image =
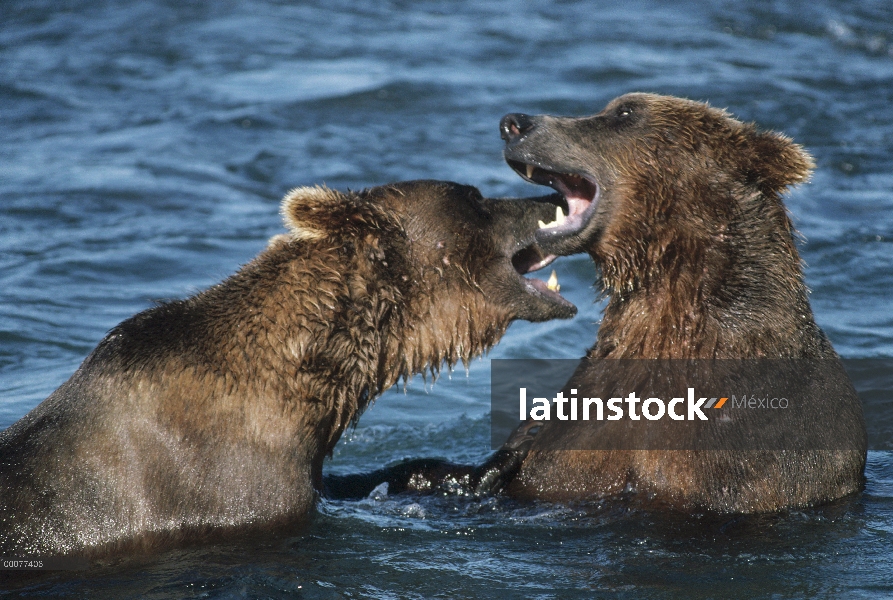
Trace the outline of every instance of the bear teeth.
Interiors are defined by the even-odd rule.
[[[545,223],[541,220],[538,221],[538,225],[540,229],[545,229],[559,227],[565,223],[566,218],[560,206],[556,206],[555,220],[549,223]]]
[[[547,282],[547,288],[552,291],[556,293],[560,291],[560,287],[557,276],[556,271],[553,269],[551,274]]]
[[[529,164],[527,165],[526,166],[526,174],[528,179],[531,179],[533,174],[535,170],[535,166]]]

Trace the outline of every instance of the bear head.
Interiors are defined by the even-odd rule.
[[[435,319],[443,312],[465,311],[479,329],[489,328],[489,319],[541,321],[557,318],[571,318],[577,309],[540,280],[523,276],[549,264],[556,256],[543,254],[535,243],[537,223],[553,214],[556,198],[510,199],[485,199],[475,187],[440,181],[419,180],[403,182],[344,193],[323,187],[299,188],[289,193],[283,203],[282,213],[292,238],[299,242],[339,248],[344,255],[356,255],[361,260],[353,268],[361,272],[375,271],[377,279],[392,282],[399,290],[402,298]],[[486,306],[491,315],[471,314],[471,305]]]
[[[788,137],[737,121],[726,112],[701,103],[674,97],[635,93],[614,99],[597,115],[578,118],[510,114],[501,119],[501,135],[506,142],[505,159],[527,181],[552,187],[563,196],[562,206],[567,214],[544,226],[536,236],[543,250],[557,254],[589,252],[601,268],[607,290],[630,291],[660,277],[677,274],[680,263],[701,264],[714,249],[726,259],[735,255],[747,241],[778,246],[763,254],[785,255],[787,263],[800,265],[791,237],[792,227],[779,197],[786,187],[806,180],[813,166],[811,157]]]

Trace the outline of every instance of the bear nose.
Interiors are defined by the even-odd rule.
[[[533,119],[527,115],[519,113],[512,113],[503,117],[500,123],[500,130],[502,139],[506,142],[509,143],[522,137],[535,126]]]

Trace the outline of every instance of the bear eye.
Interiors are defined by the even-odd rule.
[[[618,117],[627,117],[631,115],[634,109],[626,105],[624,105],[617,108],[616,115]]]

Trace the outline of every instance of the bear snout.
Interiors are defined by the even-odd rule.
[[[512,113],[503,117],[500,123],[500,131],[502,139],[507,143],[512,143],[522,138],[531,130],[536,126],[535,122],[533,118],[525,114],[517,113]]]

